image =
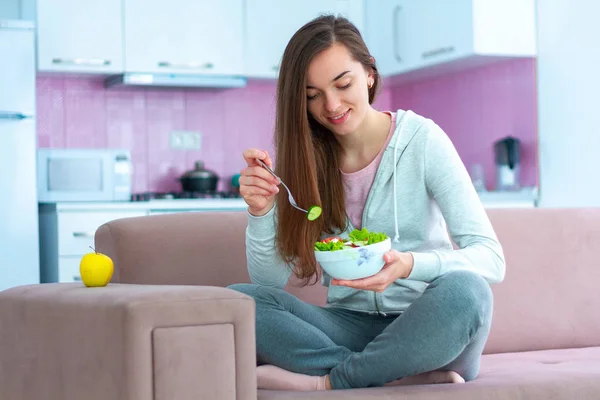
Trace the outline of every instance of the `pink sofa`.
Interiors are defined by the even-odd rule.
[[[323,392],[256,391],[255,367],[254,303],[251,298],[223,287],[231,283],[249,281],[245,265],[244,237],[247,218],[245,213],[195,213],[162,215],[113,221],[101,227],[96,234],[96,249],[111,256],[117,265],[113,282],[105,288],[86,288],[81,284],[48,284],[13,288],[0,293],[0,391],[2,399],[92,400],[283,399],[457,399],[600,399],[600,259],[600,209],[497,209],[488,213],[504,247],[507,263],[506,281],[492,286],[495,297],[494,319],[478,379],[463,385],[431,385],[358,389]],[[289,284],[288,290],[307,301],[323,305],[326,291],[320,286],[300,288]]]

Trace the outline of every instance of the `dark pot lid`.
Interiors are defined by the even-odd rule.
[[[195,164],[195,169],[188,171],[182,175],[181,179],[192,178],[218,178],[218,175],[214,172],[210,170],[204,169],[204,161],[197,161]]]

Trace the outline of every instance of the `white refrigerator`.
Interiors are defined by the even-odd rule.
[[[35,34],[33,22],[25,21],[14,21],[0,20],[0,290],[26,284],[40,283],[38,213],[36,185],[36,130],[35,107]]]

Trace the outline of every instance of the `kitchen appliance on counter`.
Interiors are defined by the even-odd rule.
[[[36,187],[36,136],[35,97],[36,73],[35,68],[35,31],[32,22],[0,20],[0,52],[1,56],[0,69],[0,187],[2,191],[0,198],[0,254],[2,258],[0,265],[0,290],[27,284],[35,284],[40,282],[37,198]]]
[[[494,150],[496,170],[496,190],[501,191],[515,191],[520,189],[520,139],[508,136],[495,142],[494,145]]]
[[[217,190],[217,186],[220,178],[215,172],[204,168],[204,161],[196,161],[194,169],[186,172],[179,178],[183,191],[188,192],[213,192]]]
[[[45,203],[72,201],[129,201],[131,197],[132,177],[132,167],[130,151],[125,149],[70,149],[40,148],[38,152],[37,162],[38,202]]]

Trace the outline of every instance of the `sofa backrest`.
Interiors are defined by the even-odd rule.
[[[553,209],[538,208],[534,209],[490,209],[488,214],[504,250],[507,267],[505,281],[492,287],[495,302],[492,328],[485,352],[500,352],[595,346],[600,345],[600,252],[600,209],[570,208]]]
[[[139,284],[155,284],[225,286],[234,283],[250,281],[246,265],[245,244],[245,230],[247,223],[247,212],[210,213],[194,212],[167,214],[119,219],[107,223],[99,227],[95,235],[95,249],[110,256],[116,266],[111,282]]]
[[[505,252],[507,267],[505,280],[499,284],[492,285],[494,296],[494,318],[489,339],[484,352],[491,353],[600,345],[600,289],[600,257],[596,251],[600,246],[600,209],[490,209],[488,214]],[[160,215],[117,220],[101,226],[96,234],[96,249],[112,257],[115,263],[114,282],[143,284],[181,284],[223,286],[240,282],[250,282],[246,267],[245,246],[246,212],[190,213]],[[319,284],[301,287],[297,279],[292,278],[286,289],[303,300],[320,305],[325,303],[326,289]]]

